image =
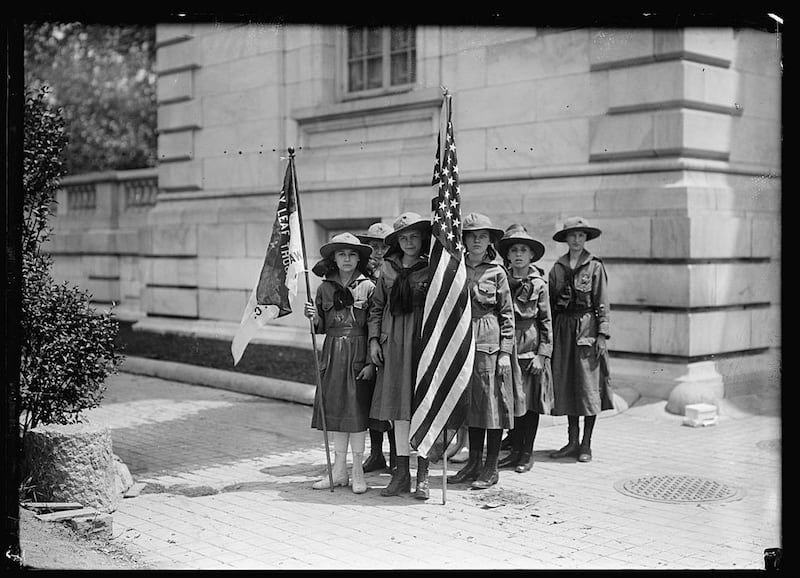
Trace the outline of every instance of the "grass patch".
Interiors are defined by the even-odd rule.
[[[316,385],[313,351],[300,348],[251,343],[246,349],[239,363],[234,367],[230,347],[230,341],[217,339],[175,334],[163,334],[146,331],[133,331],[133,322],[120,320],[116,343],[124,355],[183,363],[241,373],[250,374]]]

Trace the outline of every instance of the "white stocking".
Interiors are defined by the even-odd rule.
[[[410,421],[406,420],[395,420],[394,425],[396,445],[396,454],[399,456],[410,456],[410,451],[409,435],[410,431]]]

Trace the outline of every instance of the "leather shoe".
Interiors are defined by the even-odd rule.
[[[524,473],[530,470],[533,464],[532,454],[524,453],[520,455],[519,459],[515,468],[515,473]]]
[[[518,463],[520,459],[520,453],[512,450],[506,457],[501,459],[498,463],[498,467],[501,468],[515,467]]]
[[[499,479],[499,472],[495,469],[488,471],[487,472],[486,468],[476,480],[472,482],[471,487],[473,489],[486,489],[498,483]]]
[[[363,466],[363,472],[381,471],[385,470],[386,466],[386,462],[384,457],[382,453],[370,453],[369,457],[364,461]]]
[[[560,459],[560,458],[577,456],[579,453],[579,447],[577,443],[569,443],[557,451],[550,454],[550,458],[555,459]]]
[[[583,462],[588,462],[592,461],[592,453],[590,448],[586,447],[582,447],[576,461]]]

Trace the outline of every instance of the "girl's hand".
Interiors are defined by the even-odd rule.
[[[501,351],[498,355],[497,362],[497,371],[502,370],[511,369],[510,353]]]
[[[382,367],[384,360],[381,346],[377,338],[372,338],[370,341],[370,356],[372,361],[375,366]]]
[[[316,306],[311,302],[306,302],[304,308],[304,315],[308,318],[313,320],[314,324],[317,324],[319,318],[318,318]]]
[[[535,355],[530,361],[529,370],[531,374],[536,375],[541,374],[543,370],[543,361],[539,355]]]
[[[375,366],[372,364],[368,364],[363,367],[355,379],[359,380],[363,380],[370,381],[374,378],[375,374]]]
[[[602,356],[606,354],[607,350],[607,345],[605,335],[598,334],[595,344],[595,348],[596,360],[599,360]]]

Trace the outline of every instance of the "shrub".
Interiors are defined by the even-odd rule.
[[[48,221],[63,171],[63,151],[67,141],[61,111],[51,109],[46,101],[47,88],[42,88],[35,94],[26,90],[24,117],[23,193],[22,326],[19,396],[18,406],[23,418],[22,439],[29,429],[45,424],[66,424],[80,421],[82,412],[100,404],[105,388],[105,378],[116,371],[123,358],[117,351],[114,343],[119,327],[112,310],[100,314],[90,306],[91,295],[86,291],[66,283],[56,284],[51,275],[52,259],[39,248],[53,233]]]

